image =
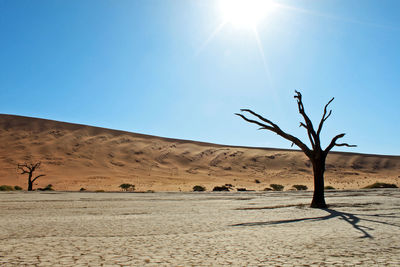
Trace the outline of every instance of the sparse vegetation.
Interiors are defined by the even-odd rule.
[[[294,188],[299,191],[303,190],[307,190],[309,188],[305,185],[293,185],[293,189]]]
[[[134,191],[135,189],[135,185],[126,183],[122,184],[119,186],[123,191]]]
[[[260,180],[256,179],[255,178],[255,183],[259,184],[260,182],[261,184]]]
[[[329,186],[325,186],[324,189],[329,190],[334,190],[336,189],[332,186],[328,185]]]
[[[247,191],[247,189],[245,188],[237,188],[237,191]]]
[[[193,191],[196,192],[202,192],[206,191],[206,188],[203,186],[200,185],[196,185],[193,187]]]
[[[283,185],[277,184],[270,184],[270,188],[271,187],[273,191],[283,191],[284,187]]]
[[[105,190],[99,189],[100,190],[95,190],[95,192],[105,192]]]
[[[44,189],[50,191],[54,191],[53,185],[52,184],[48,184]]]
[[[79,191],[82,192],[86,191],[86,189],[82,187],[82,189],[81,187]]]
[[[230,191],[230,188],[225,185],[221,186],[215,186],[213,189],[213,191]]]
[[[54,191],[54,189],[52,185],[53,184],[49,184],[44,188],[39,188],[36,190],[43,191]]]
[[[376,183],[369,185],[363,188],[366,189],[383,188],[397,188],[399,187],[395,184],[392,184],[380,182],[376,182]]]
[[[0,187],[0,191],[14,191],[14,190],[18,191],[22,190],[22,187],[15,185],[17,186],[1,185]]]
[[[1,185],[0,187],[0,191],[14,191],[14,187],[7,185]]]

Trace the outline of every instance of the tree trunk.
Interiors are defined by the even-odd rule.
[[[33,174],[29,173],[28,184],[28,191],[33,191],[33,188],[32,175]]]
[[[314,193],[311,205],[312,208],[327,208],[327,206],[325,202],[324,193],[324,180],[325,162],[325,158],[323,157],[321,158],[312,160],[314,176]]]

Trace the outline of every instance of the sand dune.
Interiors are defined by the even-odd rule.
[[[273,183],[283,184],[287,190],[294,184],[305,184],[312,190],[312,170],[309,162],[302,152],[291,150],[226,146],[199,142],[165,138],[69,123],[10,115],[0,115],[0,184],[19,185],[26,188],[26,177],[18,174],[16,168],[17,164],[27,161],[42,161],[41,172],[47,175],[38,181],[36,187],[43,187],[50,183],[58,190],[78,190],[83,187],[89,190],[119,190],[118,186],[123,183],[134,183],[138,190],[173,191],[190,191],[195,184],[204,185],[210,191],[214,186],[228,183],[238,187],[244,187],[251,190],[261,190]],[[394,183],[400,186],[400,156],[389,156],[348,153],[330,153],[327,161],[326,184],[342,189],[356,189],[377,181]],[[256,184],[255,179],[261,182]]]

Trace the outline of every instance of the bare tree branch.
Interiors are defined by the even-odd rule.
[[[24,170],[25,166],[22,164],[18,164],[17,168],[20,172],[21,170],[20,174],[25,174],[30,172],[28,171],[25,169]]]
[[[255,116],[261,120],[269,124],[273,127],[279,129],[281,129],[275,124],[271,121],[265,118],[249,109],[241,109],[242,112],[247,112]]]
[[[335,144],[335,146],[340,146],[353,147],[357,147],[357,145],[350,145],[346,143],[341,143],[339,144]]]
[[[273,127],[269,126],[254,120],[249,119],[243,115],[238,113],[235,113],[235,115],[239,116],[246,121],[256,124],[262,127],[260,128],[259,129],[259,130],[264,129],[270,130],[273,131]]]
[[[340,134],[334,137],[331,142],[327,147],[324,152],[326,153],[324,154],[328,154],[331,149],[335,146],[343,146],[352,147],[356,147],[356,145],[350,145],[346,143],[337,144],[336,141],[339,139],[344,137],[345,135],[345,133],[341,133],[343,134]]]
[[[42,174],[37,176],[33,179],[32,180],[32,184],[34,182],[39,178],[44,176],[46,175]]]
[[[42,162],[32,163],[28,163],[24,162],[26,163],[20,164],[17,165],[19,170],[23,171],[22,172],[21,174],[29,173],[30,171],[34,171],[40,167],[41,163]]]
[[[327,111],[327,108],[329,105],[334,99],[334,97],[325,105],[324,110],[324,112],[318,128],[317,133],[318,137],[320,135],[323,125],[324,122],[329,118],[332,113],[332,110],[329,111],[328,115],[326,115]]]
[[[300,122],[300,126],[298,127],[305,127],[303,128],[307,129],[307,126],[302,122]]]
[[[345,133],[341,133],[343,134],[340,134],[336,136],[332,139],[330,144],[329,144],[325,150],[325,153],[328,153],[335,145],[337,140],[344,137],[345,135]]]
[[[315,147],[315,144],[310,132],[308,129],[308,128],[304,123],[300,122],[300,126],[298,127],[304,127],[307,131],[308,136],[313,149],[314,151]]]
[[[301,93],[296,90],[295,91],[296,95],[293,97],[297,99],[298,108],[299,112],[303,117],[305,121],[307,130],[308,136],[312,145],[313,149],[315,149],[315,146],[320,144],[319,136],[316,133],[313,127],[313,125],[311,121],[305,112],[304,106],[302,102],[302,97]]]
[[[312,153],[310,149],[301,141],[297,138],[281,130],[276,124],[271,121],[252,111],[248,109],[241,109],[241,111],[250,113],[258,118],[263,121],[266,122],[272,126],[267,125],[255,120],[249,119],[243,115],[241,114],[235,113],[235,115],[239,116],[246,121],[252,123],[256,124],[263,127],[259,129],[265,129],[274,132],[284,138],[290,141],[298,146],[308,157],[312,157]]]

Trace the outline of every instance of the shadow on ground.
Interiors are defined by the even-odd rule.
[[[388,225],[400,228],[400,225],[390,223],[376,220],[368,219],[365,218],[361,219],[357,216],[365,216],[383,218],[387,217],[390,218],[400,218],[396,213],[380,214],[355,214],[337,211],[337,210],[326,208],[328,209],[321,209],[329,213],[325,216],[315,217],[301,218],[297,219],[283,220],[263,222],[253,222],[243,223],[231,225],[232,226],[253,226],[274,225],[287,224],[300,222],[307,221],[322,221],[331,219],[336,218],[343,220],[348,223],[356,230],[364,234],[359,238],[374,238],[371,234],[366,231],[369,230],[375,230],[372,228],[360,225],[360,221],[366,221],[375,223]]]

